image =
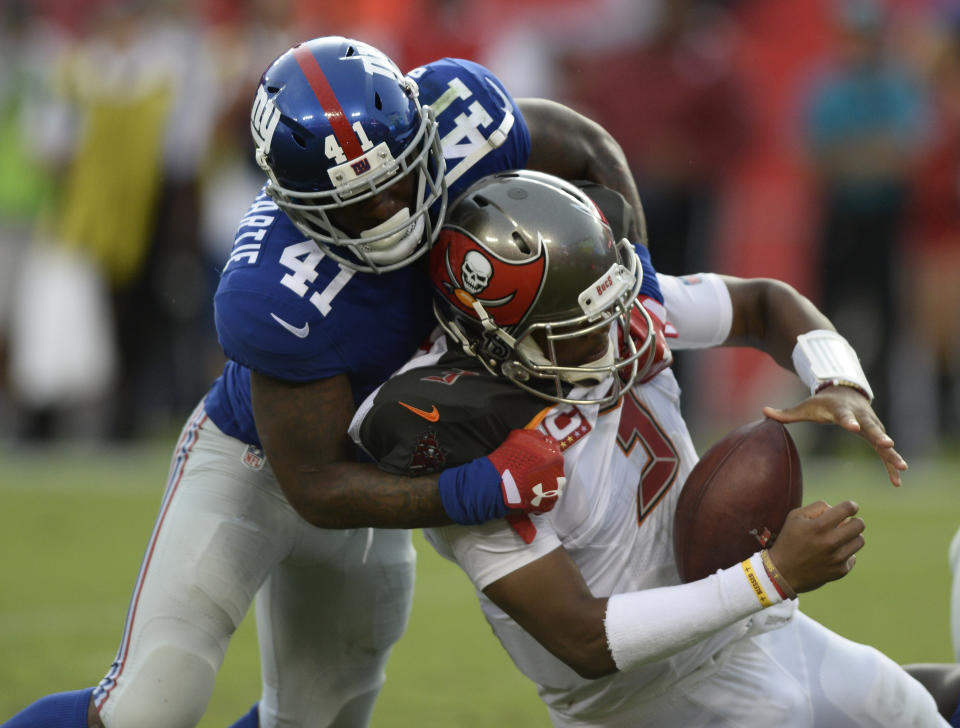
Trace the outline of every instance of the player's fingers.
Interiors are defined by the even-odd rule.
[[[861,416],[861,430],[864,437],[876,448],[880,448],[893,447],[894,443],[893,439],[886,433],[885,429],[879,420],[872,414]]]
[[[908,469],[908,464],[899,452],[891,446],[884,446],[882,447],[877,447],[876,451],[883,460],[896,468],[896,469],[904,471]]]
[[[832,416],[832,420],[837,424],[843,428],[854,433],[863,434],[861,431],[861,423],[851,408],[844,405],[838,405],[833,411]]]
[[[899,453],[891,448],[882,448],[877,451],[881,458],[888,473],[888,477],[893,485],[899,487],[902,483],[900,472],[908,470],[908,466],[906,462]]]
[[[832,533],[833,541],[839,546],[860,536],[865,528],[865,523],[862,518],[856,517],[851,517],[834,528]]]
[[[800,421],[822,422],[829,421],[830,416],[826,409],[811,400],[806,400],[790,408],[781,409],[768,406],[764,406],[762,411],[765,416],[785,424]]]
[[[784,423],[792,421],[787,411],[782,409],[776,408],[769,406],[763,406],[762,411],[764,416],[782,423]]]
[[[841,577],[849,573],[852,569],[856,562],[856,552],[860,550],[865,543],[862,536],[858,536],[857,538],[846,544],[834,554],[836,567]]]
[[[888,478],[893,486],[898,488],[902,486],[902,479],[900,475],[900,471],[896,468],[889,465],[885,463],[888,474]]]
[[[821,514],[818,519],[825,528],[834,528],[847,519],[855,515],[859,511],[859,506],[853,501],[848,500],[837,504]]]
[[[795,512],[804,517],[810,519],[816,519],[822,514],[830,509],[829,504],[822,500],[818,500],[795,509]]]
[[[855,533],[838,545],[834,553],[839,561],[845,561],[856,553],[865,546],[867,542],[862,533]]]

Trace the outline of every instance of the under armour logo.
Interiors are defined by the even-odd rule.
[[[544,492],[542,483],[538,483],[533,486],[532,491],[535,497],[531,501],[532,508],[538,508],[544,499],[556,499],[560,497],[565,484],[565,477],[560,476],[557,480],[557,489]]]

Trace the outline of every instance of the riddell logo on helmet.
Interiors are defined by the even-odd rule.
[[[612,277],[608,275],[600,284],[596,285],[596,291],[598,295],[600,295],[611,286],[613,285]]]

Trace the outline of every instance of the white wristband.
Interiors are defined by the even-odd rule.
[[[614,595],[609,598],[605,618],[605,628],[609,649],[618,669],[626,670],[667,657],[700,641],[728,626],[783,600],[767,574],[759,552],[747,560],[703,579],[685,584]]]
[[[834,331],[826,330],[814,330],[797,337],[797,343],[792,354],[792,359],[796,373],[814,394],[825,387],[833,385],[847,386],[855,389],[872,401],[873,393],[854,349],[841,335]]]

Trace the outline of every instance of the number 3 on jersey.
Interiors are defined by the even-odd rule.
[[[313,283],[318,276],[317,267],[325,255],[313,240],[306,240],[283,248],[279,263],[292,272],[283,276],[280,283],[302,298],[307,295],[309,289],[308,284]],[[338,274],[320,291],[313,291],[308,300],[326,317],[331,310],[331,304],[333,299],[353,276],[354,271],[340,265]]]
[[[679,469],[679,456],[675,446],[652,415],[631,390],[623,397],[617,439],[618,446],[629,457],[632,450],[639,442],[647,456],[637,488],[637,518],[639,526],[675,482]]]

